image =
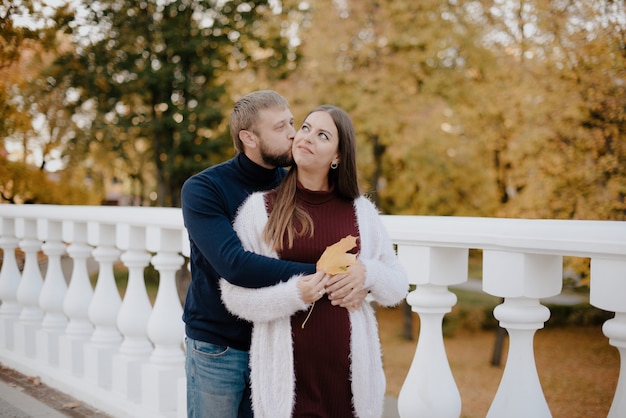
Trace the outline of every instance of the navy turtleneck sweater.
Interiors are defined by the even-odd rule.
[[[269,170],[257,165],[243,154],[239,154],[233,159],[206,169],[187,180],[183,186],[181,198],[184,222],[189,234],[190,243],[191,283],[187,293],[183,316],[187,336],[193,339],[220,345],[225,345],[241,350],[250,350],[251,324],[230,314],[221,302],[219,278],[223,277],[235,285],[252,288],[270,286],[301,273],[310,274],[315,272],[315,265],[276,260],[245,251],[232,227],[232,222],[240,205],[252,192],[269,190],[276,187],[286,174],[284,169]]]

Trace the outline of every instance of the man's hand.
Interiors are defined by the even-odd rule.
[[[313,274],[302,276],[298,281],[297,286],[300,291],[302,300],[307,304],[310,304],[320,299],[325,293],[325,288],[331,276],[323,271],[319,271]]]
[[[331,276],[326,285],[326,291],[332,304],[340,306],[352,311],[357,310],[369,292],[364,288],[365,280],[365,267],[361,261],[358,261],[348,268],[348,273]]]

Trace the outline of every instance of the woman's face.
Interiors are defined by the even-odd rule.
[[[307,116],[301,127],[296,133],[292,149],[293,158],[299,170],[312,171],[328,173],[332,162],[339,163],[338,142],[339,140],[337,128],[330,114],[324,111],[316,111]]]

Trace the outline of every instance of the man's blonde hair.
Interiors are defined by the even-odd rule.
[[[238,134],[243,130],[249,130],[255,133],[255,125],[258,119],[258,115],[261,110],[268,109],[284,109],[289,107],[288,101],[282,96],[276,92],[271,90],[259,90],[246,95],[237,101],[230,116],[230,130],[236,151],[240,154],[244,152],[243,144]]]

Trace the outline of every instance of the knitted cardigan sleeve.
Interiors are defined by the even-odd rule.
[[[222,300],[229,311],[235,315],[249,321],[260,322],[270,321],[281,318],[287,318],[297,311],[307,309],[309,305],[303,302],[300,296],[300,292],[297,287],[298,279],[303,275],[295,275],[287,281],[276,285],[258,289],[246,288],[234,285],[222,278],[220,282]],[[242,205],[235,219],[234,228],[241,240],[245,250],[270,257],[278,258],[276,252],[267,245],[262,236],[263,230],[267,221],[268,214],[265,206],[264,193],[259,192],[251,195]]]
[[[398,260],[385,228],[374,205],[366,197],[360,197],[354,202],[361,238],[361,250],[359,258],[365,266],[366,272],[365,288],[369,289],[374,300],[384,306],[394,306],[405,298],[409,287],[406,273]],[[249,321],[269,321],[290,316],[297,311],[307,309],[309,305],[302,302],[296,282],[302,275],[296,275],[286,282],[260,289],[250,289],[233,285],[222,279],[220,283],[223,303],[234,314]],[[267,214],[263,193],[255,193],[247,199],[240,209],[234,224],[235,229],[240,238],[245,249],[264,255],[277,258],[277,254],[266,244],[262,237],[262,232],[267,220]]]
[[[384,306],[395,306],[406,297],[409,289],[408,277],[405,270],[398,259],[391,241],[374,204],[363,196],[355,200],[357,219],[361,236],[361,249],[359,258],[365,266],[366,272],[365,287],[371,292],[371,296],[380,304]]]

